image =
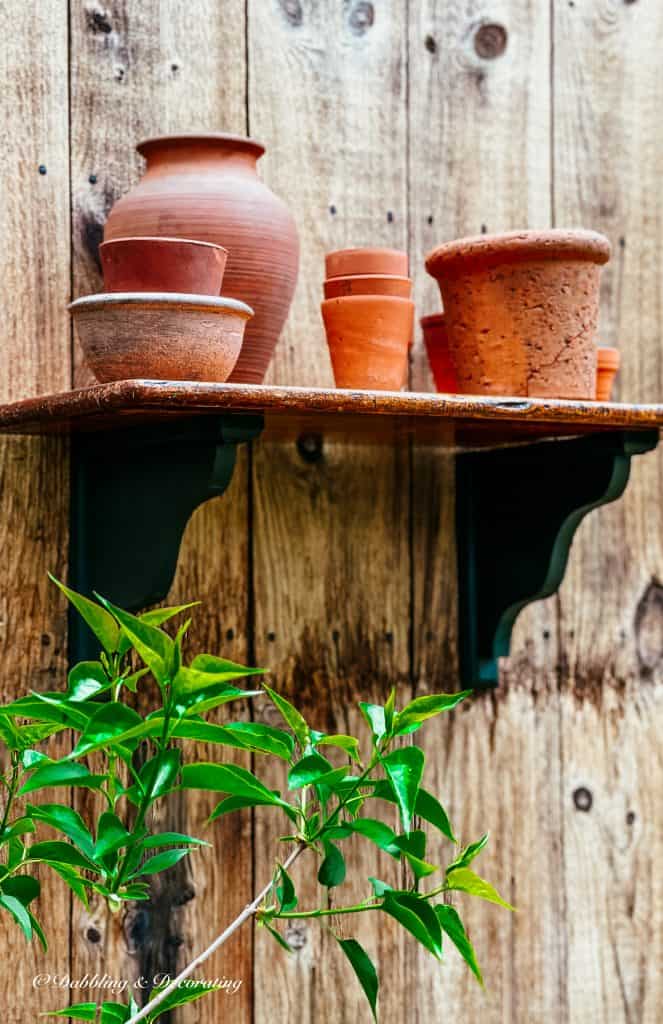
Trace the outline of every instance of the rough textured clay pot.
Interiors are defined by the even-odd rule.
[[[600,265],[609,259],[610,243],[604,236],[588,231],[553,230],[513,232],[509,234],[462,239],[436,248],[426,259],[426,269],[438,282],[443,302],[451,354],[460,392],[474,394],[491,394],[590,399],[595,397],[596,375],[595,337],[598,318]]]
[[[409,345],[412,329],[414,305],[410,300],[391,296],[358,296],[354,295],[323,300],[321,307],[336,385],[340,388],[357,388],[381,390],[400,390],[406,377]]]
[[[610,401],[614,380],[620,365],[620,355],[619,350],[609,347],[600,346],[597,350],[597,365],[596,398],[599,401]]]
[[[149,140],[136,147],[147,160],[146,172],[137,186],[115,204],[106,223],[105,239],[154,235],[202,240],[225,246],[229,253],[224,282],[224,293],[249,304],[255,310],[238,363],[230,379],[236,382],[261,383],[288,312],[297,279],[299,245],[294,221],[285,204],[258,179],[256,165],[265,148],[254,140],[223,134],[162,137]]]
[[[87,362],[99,382],[138,378],[225,382],[233,370],[241,350],[245,327],[252,314],[250,307],[231,299],[171,293],[104,293],[79,298],[69,306]]]
[[[388,275],[364,274],[366,275],[353,275],[330,278],[324,281],[324,298],[332,298],[345,295],[392,295],[404,298],[411,298],[411,279],[407,277]]]
[[[325,257],[325,278],[360,275],[383,275],[408,277],[408,258],[406,252],[387,248],[353,248],[330,252]]]
[[[190,240],[149,237],[133,237],[103,242],[99,248],[106,292],[173,292],[219,296],[228,252],[220,246],[209,243]]]
[[[436,313],[420,318],[428,360],[432,371],[437,392],[453,394],[458,392],[455,371],[449,349],[444,313]]]

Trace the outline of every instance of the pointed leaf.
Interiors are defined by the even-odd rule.
[[[405,928],[427,949],[439,960],[442,954],[442,937],[440,923],[433,909],[426,900],[411,893],[397,892],[388,892],[385,897],[383,905],[383,910],[398,921]]]
[[[26,850],[26,862],[40,862],[77,867],[89,870],[94,870],[94,865],[91,860],[84,855],[71,844],[61,841],[46,841],[35,843]]]
[[[344,882],[346,875],[346,867],[344,858],[341,852],[333,842],[324,841],[325,856],[318,872],[318,880],[320,884],[329,888],[336,887]]]
[[[359,745],[359,741],[355,737],[343,734],[336,734],[334,735],[327,735],[316,741],[316,746],[323,745],[331,745],[339,748],[345,751],[352,760],[356,762],[360,762]]]
[[[387,893],[393,891],[393,887],[387,883],[371,876],[369,876],[369,881],[373,889],[375,897],[381,898]]]
[[[481,878],[468,868],[456,868],[447,873],[447,889],[465,892],[477,896],[482,899],[499,905],[513,911],[514,907],[502,899],[502,898],[492,885]]]
[[[290,817],[295,813],[288,803],[270,790],[251,773],[245,769],[233,764],[197,763],[183,766],[181,788],[188,788],[224,792],[236,797],[248,798],[254,805],[269,804],[281,807]]]
[[[68,677],[68,697],[71,702],[82,702],[88,700],[110,689],[112,683],[108,678],[101,663],[93,661],[85,661],[77,664],[70,670]]]
[[[212,992],[220,990],[220,986],[203,982],[197,982],[189,979],[185,985],[174,990],[147,1019],[147,1024],[152,1024],[173,1009],[193,1002]],[[150,1000],[159,992],[160,988],[154,988],[150,994]]]
[[[77,758],[105,746],[110,741],[120,742],[120,737],[125,736],[131,730],[142,725],[143,721],[140,715],[131,708],[123,704],[115,703],[101,705],[90,720],[69,758]]]
[[[116,606],[100,596],[99,599],[105,608],[110,612],[119,623],[123,632],[145,664],[149,667],[157,682],[160,686],[164,686],[169,680],[169,672],[174,645],[172,639],[165,632]]]
[[[190,603],[177,606],[155,608],[143,613],[138,616],[139,620],[144,623],[151,626],[158,627],[168,620],[189,609],[201,603],[199,602],[192,602]],[[121,637],[118,648],[119,655],[125,655],[131,648],[131,641],[124,633]]]
[[[351,939],[337,939],[338,943],[351,965],[368,1000],[374,1020],[377,1021],[377,1001],[379,985],[377,973],[374,965],[358,941]]]
[[[32,805],[28,804],[26,810],[34,820],[41,821],[65,834],[83,853],[87,857],[92,858],[94,843],[92,836],[79,813],[65,805],[56,804]]]
[[[486,845],[489,837],[489,833],[485,833],[480,839],[466,846],[450,865],[446,868],[447,874],[456,868],[461,867],[468,867],[469,865],[483,849]]]
[[[27,940],[30,941],[32,937],[32,925],[29,914],[22,902],[13,896],[4,892],[0,892],[0,906],[7,910],[21,928]]]
[[[94,860],[100,860],[107,855],[115,852],[128,844],[132,837],[120,819],[114,813],[107,811],[100,816],[97,828],[97,839],[94,849]]]
[[[283,866],[279,865],[278,871],[281,884],[276,889],[276,894],[279,901],[280,911],[288,912],[294,910],[297,905],[297,898],[292,880]]]
[[[394,735],[402,735],[413,731],[421,725],[424,721],[441,713],[452,709],[472,693],[470,689],[453,694],[434,694],[420,697],[413,700],[395,716],[394,729]]]
[[[300,712],[285,698],[263,683],[263,688],[280,713],[286,723],[290,728],[298,741],[302,750],[308,749],[310,732],[309,727]]]
[[[483,987],[483,980],[473,947],[466,933],[460,917],[454,907],[442,904],[436,905],[434,909],[443,930],[449,937],[474,974],[481,986]]]
[[[424,860],[426,845],[426,834],[421,830],[415,830],[408,834],[397,836],[394,841],[394,846],[401,851],[404,858],[408,861],[417,880],[430,875],[440,868]]]
[[[167,850],[148,858],[139,869],[128,877],[133,879],[141,876],[155,874],[165,870],[175,865],[185,856],[192,851],[188,848],[184,849],[177,849]]]
[[[170,791],[174,785],[180,770],[182,754],[180,749],[171,747],[147,761],[143,766],[140,773],[140,778],[145,794],[150,794],[150,801],[154,801]]]
[[[360,702],[359,705],[361,711],[372,731],[374,741],[377,742],[385,736],[387,731],[386,727],[385,710],[383,706],[364,702]]]
[[[296,763],[288,774],[288,786],[292,791],[315,783],[334,770],[333,765],[321,755],[313,753],[306,756]]]
[[[19,791],[20,796],[47,787],[65,786],[82,787],[92,789],[100,789],[108,777],[104,775],[94,775],[83,765],[71,762],[53,762],[37,768],[31,776],[23,785]]]
[[[424,753],[420,748],[412,746],[395,750],[386,756],[382,762],[392,786],[396,797],[405,831],[409,833],[415,809],[419,786],[423,774],[424,764]]]
[[[290,734],[280,729],[270,726],[252,722],[233,722],[224,727],[232,736],[238,738],[246,749],[274,755],[288,762],[292,756],[294,748],[294,742]]]
[[[40,895],[40,883],[36,878],[26,875],[15,875],[15,876],[5,879],[0,884],[0,888],[4,893],[13,897],[26,907]]]
[[[104,649],[108,654],[112,654],[117,650],[120,634],[119,627],[111,614],[103,607],[66,586],[49,573],[49,577],[65,595],[81,616],[101,643]]]
[[[415,806],[415,814],[437,827],[450,841],[457,842],[447,815],[443,807],[435,797],[427,791],[420,787],[418,791]],[[396,796],[390,783],[385,780],[381,780],[374,786],[373,793],[374,797],[386,800],[392,803],[397,803]]]
[[[182,845],[187,844],[195,846],[211,846],[208,842],[188,835],[175,832],[166,832],[148,836],[141,843],[142,848],[146,850],[168,845]]]
[[[271,925],[266,921],[261,921],[262,925],[273,937],[284,950],[289,953],[293,953],[293,949],[275,927]]]

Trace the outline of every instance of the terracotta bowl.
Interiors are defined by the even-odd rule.
[[[410,298],[412,287],[411,279],[407,277],[388,275],[365,274],[361,275],[352,275],[330,278],[324,281],[324,298],[332,298],[345,295],[392,295],[403,298]]]
[[[599,401],[610,401],[612,392],[613,384],[620,365],[620,354],[619,350],[610,347],[600,346],[597,350],[597,368],[596,399]]]
[[[325,258],[326,279],[353,275],[382,275],[408,277],[408,257],[406,252],[387,248],[355,248],[329,252]]]
[[[106,292],[167,292],[219,296],[228,254],[224,247],[212,243],[178,238],[140,237],[123,237],[104,242],[100,245],[100,255]]]
[[[425,316],[420,319],[427,356],[433,375],[437,392],[441,393],[454,394],[458,392],[458,388],[454,366],[450,354],[444,313],[441,312]]]
[[[87,362],[99,382],[146,377],[152,379],[224,382],[232,372],[240,352],[246,324],[254,313],[250,307],[236,300],[170,293],[104,293],[80,298],[69,306]]]
[[[598,320],[600,267],[610,258],[610,241],[596,232],[577,230],[546,230],[479,236],[447,243],[427,255],[426,268],[439,284],[451,354],[456,372],[459,390],[464,393],[590,399],[596,396],[596,333]]]
[[[340,388],[354,388],[397,391],[401,389],[406,379],[409,343],[412,333],[414,304],[411,300],[390,296],[352,295],[324,300],[321,307],[336,385]]]

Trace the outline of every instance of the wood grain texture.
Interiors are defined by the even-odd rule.
[[[631,482],[623,501],[584,522],[575,541],[567,579],[559,594],[560,633],[563,653],[561,703],[563,876],[564,900],[569,909],[567,1019],[652,1024],[660,1018],[663,984],[658,966],[663,956],[661,917],[663,898],[657,867],[663,853],[663,832],[658,811],[663,774],[659,739],[663,718],[663,639],[659,583],[663,570],[663,541],[659,511],[663,464],[659,454],[634,467]],[[640,400],[661,392],[662,375],[660,336],[661,290],[660,226],[663,208],[657,183],[663,170],[663,129],[656,113],[663,100],[663,86],[656,70],[663,26],[660,6],[604,3],[571,9],[560,3],[555,12],[554,110],[555,224],[585,223],[609,235],[615,254],[603,277],[601,338],[623,350],[619,397]],[[636,325],[633,343],[626,343],[627,324]],[[600,159],[610,139],[610,160]],[[597,863],[589,850],[601,850]]]
[[[303,268],[288,325],[275,354],[268,382],[311,386],[331,385],[332,377],[319,308],[326,250],[366,244],[406,248],[406,4],[324,3],[292,3],[249,1],[249,128],[268,145],[262,171],[270,186],[291,205],[300,231]],[[291,696],[318,727],[329,732],[356,728],[356,700],[386,697],[390,683],[409,683],[410,572],[408,526],[408,449],[334,445],[323,431],[298,450],[294,445],[260,445],[254,464],[256,659],[270,668],[273,685]],[[297,953],[286,959],[263,932],[256,935],[256,1021],[355,1021],[364,1013],[362,994],[331,938],[323,929],[307,926],[290,930]],[[403,974],[405,942],[395,929],[384,928],[379,936],[364,923],[351,923],[387,974]],[[256,875],[261,880],[270,875],[274,856],[275,816],[256,815]],[[312,906],[323,896],[315,882],[315,864],[297,871],[302,906]],[[373,872],[376,862],[364,845],[350,861],[359,879]],[[352,886],[345,886],[338,899],[353,898]],[[349,934],[341,918],[334,922],[341,934]],[[284,783],[276,773],[268,778],[276,786]]]
[[[244,134],[246,127],[245,80],[245,13],[243,0],[225,0],[221,11],[215,0],[163,4],[156,0],[113,0],[109,3],[90,1],[71,5],[72,148],[74,291],[76,296],[101,289],[97,250],[106,216],[114,200],[137,180],[142,162],[133,148],[142,138],[172,132],[225,130]],[[243,906],[252,891],[250,843],[242,825],[223,845],[181,865],[155,883],[150,903],[132,908],[120,921],[95,904],[93,942],[85,913],[77,910],[72,957],[76,974],[101,967],[112,975],[131,979],[160,970],[171,972],[211,940],[235,906]],[[204,599],[194,632],[197,649],[213,650],[241,660],[247,653],[248,574],[247,565],[247,461],[240,459],[231,488],[222,501],[212,501],[196,512],[185,535],[171,601]],[[249,932],[213,964],[217,973],[244,981],[231,1006],[236,1020],[248,1020],[251,1012],[251,936]],[[173,809],[168,825],[198,835],[210,806],[207,798],[191,794]],[[226,996],[178,1011],[178,1024],[213,1024]],[[90,379],[77,351],[76,383],[87,383]]]
[[[3,40],[0,56],[0,91],[2,110],[0,125],[0,298],[3,310],[3,337],[0,349],[0,393],[5,401],[70,386],[69,333],[66,303],[69,293],[69,230],[67,36],[67,13],[65,0],[50,0],[38,5],[11,0],[0,7],[0,30]],[[3,439],[0,443],[0,539],[3,555],[0,571],[0,650],[3,662],[2,700],[10,700],[33,690],[58,688],[65,679],[66,621],[54,588],[47,582],[47,569],[62,576],[66,571],[67,541],[67,444],[61,439]],[[68,971],[70,911],[68,891],[56,876],[42,872],[43,893],[37,911],[50,940],[50,952],[42,953],[36,940],[28,945],[14,923],[2,915],[0,942],[4,955],[3,1013],[9,1022],[37,1019],[38,1012],[60,1008],[67,1000],[60,991],[49,986],[34,991],[32,978],[38,973]],[[61,737],[52,746],[54,752],[65,749]],[[53,792],[44,794],[45,800],[59,797]]]

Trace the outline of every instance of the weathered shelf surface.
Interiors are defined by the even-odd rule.
[[[308,433],[342,436],[350,440],[388,443],[401,437],[411,437],[418,442],[456,449],[505,446],[536,440],[585,435],[607,431],[659,429],[663,424],[663,404],[630,404],[581,401],[396,392],[388,392],[175,381],[127,380],[0,405],[0,433],[34,434],[103,431],[182,418],[243,412],[264,415],[266,440],[291,440]]]

